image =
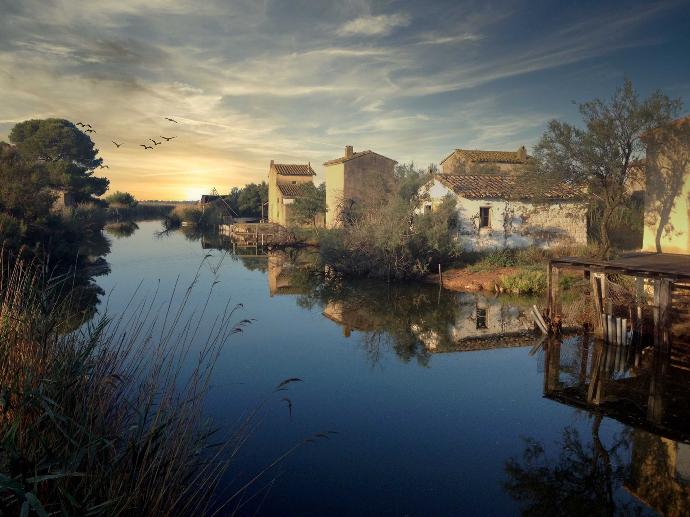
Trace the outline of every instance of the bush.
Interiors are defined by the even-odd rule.
[[[535,295],[544,293],[547,289],[547,275],[543,268],[537,269],[524,269],[514,274],[501,277],[499,287],[509,293],[523,295]],[[576,284],[577,280],[575,277],[568,275],[561,275],[559,281],[560,289],[564,291],[569,289]]]

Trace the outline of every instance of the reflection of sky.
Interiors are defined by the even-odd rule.
[[[209,411],[217,421],[231,424],[269,395],[269,411],[243,451],[239,463],[244,475],[267,463],[296,442],[319,431],[336,430],[340,434],[300,450],[286,462],[263,510],[268,514],[391,514],[396,515],[517,514],[515,503],[501,490],[504,463],[510,456],[521,457],[524,445],[521,437],[530,436],[543,442],[552,456],[558,455],[557,443],[565,426],[574,425],[587,440],[592,422],[582,413],[542,398],[543,378],[527,348],[432,355],[427,366],[399,360],[391,350],[385,350],[379,363],[372,365],[358,344],[358,332],[345,339],[339,326],[322,316],[320,307],[308,310],[298,307],[293,296],[269,296],[266,273],[245,270],[240,262],[225,258],[218,272],[213,305],[223,306],[227,298],[245,304],[241,316],[257,319],[243,334],[234,337],[221,356],[209,402]],[[115,240],[109,260],[113,272],[99,283],[111,294],[109,303],[114,312],[128,299],[138,283],[144,278],[143,290],[154,290],[157,278],[161,280],[162,298],[179,274],[185,287],[208,251],[177,233],[157,241],[152,236],[160,223],[139,223],[140,228],[131,238]],[[215,275],[205,266],[194,303],[201,304]],[[291,386],[288,392],[271,397],[270,392],[280,381],[295,376],[305,381]],[[601,432],[605,444],[622,426],[606,419]],[[293,414],[290,420],[282,396],[293,400]],[[210,263],[217,264],[221,253],[214,250]],[[216,316],[210,310],[207,321]]]
[[[323,161],[339,156],[345,144],[374,149],[401,162],[412,160],[423,166],[438,161],[455,147],[515,149],[522,144],[532,147],[550,117],[577,120],[575,102],[608,95],[628,75],[645,94],[659,87],[673,96],[689,96],[690,80],[686,55],[690,42],[687,28],[690,14],[685,1],[648,2],[623,0],[567,2],[444,0],[423,1],[337,0],[211,0],[200,3],[186,0],[107,0],[96,2],[23,0],[3,3],[0,21],[0,140],[21,119],[55,116],[91,122],[99,131],[94,137],[108,165],[113,188],[132,191],[140,198],[174,199],[194,197],[216,185],[220,190],[265,178],[269,160],[311,162],[321,175]],[[172,132],[178,139],[153,151],[143,151],[137,144]],[[182,124],[166,123],[165,116],[177,117]],[[122,141],[126,144],[117,151],[109,141]]]

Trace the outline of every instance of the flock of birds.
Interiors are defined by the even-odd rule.
[[[92,133],[94,134],[98,132],[93,128],[91,124],[81,122],[77,122],[76,125],[82,128],[85,133]],[[158,141],[152,138],[148,138],[151,143],[152,141],[152,145],[143,144],[139,144],[139,146],[144,148],[144,150],[150,150],[155,148],[163,143],[162,141]],[[176,136],[172,136],[168,137],[160,135],[160,138],[164,141],[169,142],[176,138]],[[118,150],[123,144],[122,142],[118,142],[114,140],[110,140],[116,147]],[[172,123],[178,124],[179,122],[172,118],[168,117],[164,117],[164,119]],[[105,165],[101,165],[100,168],[109,168],[109,166]]]

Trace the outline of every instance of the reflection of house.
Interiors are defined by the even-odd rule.
[[[671,517],[690,515],[690,444],[675,441],[638,430],[634,430],[632,437],[632,458],[629,478],[626,482],[626,488],[639,499],[662,514]]]
[[[523,312],[519,307],[505,303],[500,298],[467,293],[460,293],[458,310],[455,320],[449,323],[447,330],[449,336],[445,339],[436,331],[425,329],[423,325],[416,325],[411,329],[424,344],[427,350],[433,352],[456,351],[471,351],[529,345],[531,340],[531,331],[532,327],[524,316]]]
[[[380,329],[373,317],[371,312],[367,307],[360,305],[354,305],[346,304],[340,301],[331,301],[325,307],[322,314],[342,327],[344,337],[350,337],[352,330],[363,332],[375,331]]]
[[[324,163],[326,180],[326,203],[327,207],[326,220],[327,227],[338,226],[343,211],[352,203],[366,203],[380,200],[383,193],[391,187],[393,180],[396,161],[369,150],[354,153],[352,146],[346,146],[344,156]]]
[[[442,160],[440,164],[442,173],[447,175],[472,174],[479,172],[494,172],[517,173],[527,164],[529,159],[526,149],[523,145],[516,152],[506,151],[489,151],[456,149],[449,155]]]
[[[676,121],[668,126],[651,131],[644,137],[647,144],[646,173],[644,250],[649,251],[690,254],[690,249],[690,116]]]
[[[270,163],[268,189],[269,204],[268,211],[269,222],[276,223],[286,227],[290,220],[290,206],[296,198],[301,196],[301,188],[304,184],[313,182],[313,177],[315,173],[309,164],[277,164],[272,160]]]
[[[301,275],[305,268],[312,264],[312,256],[307,253],[302,253],[295,257],[289,257],[286,253],[273,251],[268,253],[268,278],[269,292],[271,297],[275,295],[295,295],[304,294],[309,291],[309,286],[300,281]]]
[[[459,224],[455,230],[463,246],[469,249],[511,248],[535,245],[545,247],[569,243],[585,244],[587,240],[587,207],[580,190],[563,184],[553,185],[546,189],[525,181],[519,176],[505,172],[498,174],[440,174],[421,188],[425,199],[423,211],[433,211],[448,195],[456,199]]]

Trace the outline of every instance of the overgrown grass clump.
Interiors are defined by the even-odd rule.
[[[547,274],[543,268],[527,268],[510,275],[503,276],[499,282],[499,287],[509,293],[521,295],[538,295],[547,291]],[[561,290],[565,291],[569,289],[574,285],[576,281],[575,277],[568,275],[562,275],[559,279],[559,285]]]
[[[566,257],[599,257],[602,249],[597,245],[585,245],[560,246],[551,248],[543,248],[536,246],[525,248],[492,249],[484,252],[466,253],[463,258],[469,270],[474,272],[489,271],[499,268],[516,267],[527,267],[547,264],[550,259]]]
[[[246,323],[232,324],[234,309],[228,305],[210,328],[204,328],[205,342],[193,342],[206,307],[190,313],[185,309],[192,288],[182,293],[180,306],[171,301],[158,305],[154,297],[133,304],[119,319],[111,320],[104,316],[84,330],[64,335],[61,329],[70,307],[69,279],[46,277],[39,266],[19,260],[10,264],[0,256],[0,512],[4,515],[202,515],[213,511],[214,490],[243,438],[241,432],[233,439],[212,439],[214,431],[203,418],[202,405],[218,354],[228,339]],[[191,372],[182,368],[192,362]]]

